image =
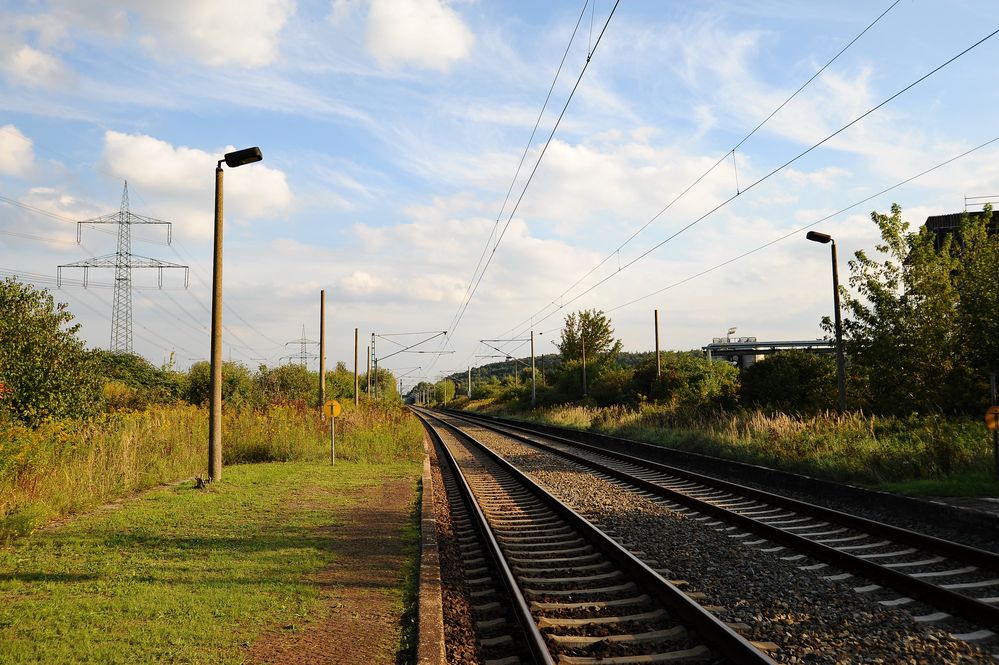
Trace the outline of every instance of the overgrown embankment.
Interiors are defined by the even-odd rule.
[[[759,410],[741,410],[688,413],[653,404],[635,408],[619,406],[603,407],[563,405],[524,411],[493,400],[458,401],[458,407],[566,427],[597,432],[836,480],[863,484],[914,494],[960,495],[996,495],[999,485],[992,476],[991,442],[983,423],[969,419],[950,419],[937,415],[901,417],[827,413],[805,416],[779,414],[769,415]]]
[[[151,407],[141,411],[110,413],[91,420],[49,420],[34,428],[12,422],[0,422],[0,543],[31,531],[54,518],[78,512],[147,488],[203,474],[207,465],[207,408],[178,404]],[[262,409],[229,410],[224,413],[223,455],[225,465],[250,462],[323,460],[329,457],[329,432],[314,410],[288,405],[272,405]],[[337,423],[337,458],[345,460],[377,463],[420,459],[422,431],[416,419],[399,405],[374,403],[355,408],[349,403]]]

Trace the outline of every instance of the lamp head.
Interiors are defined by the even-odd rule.
[[[224,160],[227,166],[233,168],[262,160],[262,153],[259,147],[253,147],[228,153],[224,155]]]
[[[832,241],[832,237],[828,234],[823,233],[815,231],[810,231],[805,235],[808,240],[826,244]]]

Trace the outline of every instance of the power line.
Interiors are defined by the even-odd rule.
[[[677,195],[664,207],[634,232],[613,251],[533,315],[504,332],[505,335],[529,322],[533,322],[534,318],[542,313],[549,307],[557,305],[558,300],[562,298],[615,256],[619,256],[620,251],[671,208],[730,156],[750,138],[820,75],[902,0],[896,0],[861,31],[779,105],[775,108],[749,132],[711,166]]]
[[[798,234],[803,231],[842,214],[963,158],[999,141],[999,135],[966,151],[937,164],[825,216],[782,235],[752,249],[651,292],[610,308],[605,313],[610,313],[624,308],[677,287],[705,275],[720,269]],[[558,327],[543,332],[547,333],[558,330]]]
[[[585,0],[580,13],[546,96],[531,133],[520,159],[516,170],[497,216],[469,282],[460,302],[463,303],[468,296],[474,282],[495,234],[522,168],[548,104],[578,30],[588,4],[592,4],[590,0]],[[452,331],[457,322],[458,315],[461,311],[461,304],[459,308],[448,327]],[[592,0],[594,6],[596,0]]]
[[[449,336],[453,336],[467,308],[475,294],[502,240],[506,233],[519,206],[523,200],[534,177],[569,105],[576,92],[596,50],[603,38],[607,28],[621,0],[616,0],[579,74],[533,167],[515,204],[509,214],[508,218],[467,298],[464,302],[449,329]],[[435,358],[428,369],[432,369]]]
[[[789,166],[909,90],[994,36],[999,33],[999,28],[992,32],[930,71],[904,87],[837,130],[750,184],[739,193],[731,196],[664,239],[618,268],[618,270],[601,279],[537,321],[532,321],[532,324],[546,320],[566,306],[578,300],[647,256],[724,207],[740,196]]]

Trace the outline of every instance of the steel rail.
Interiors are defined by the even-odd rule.
[[[980,625],[999,631],[999,608],[836,549],[701,500],[576,454],[568,452],[475,418],[457,417],[563,457],[692,508],[704,514],[713,516],[825,562],[945,610]],[[553,435],[534,434],[647,469],[680,477],[828,521],[889,538],[929,551],[999,571],[999,555],[830,509],[662,464]]]
[[[726,657],[739,664],[775,664],[772,659],[722,621],[699,605],[679,589],[581,515],[540,486],[524,473],[487,446],[452,424],[442,420],[437,414],[430,415],[422,409],[413,409],[419,416],[432,418],[459,437],[469,442],[482,451],[495,463],[514,478],[598,547],[602,553],[641,583],[643,590],[652,595],[674,612],[713,647]]]
[[[501,550],[498,542],[470,488],[468,483],[458,464],[438,433],[425,414],[413,409],[433,442],[453,472],[463,501],[474,518],[474,523],[482,538],[498,573],[513,604],[512,610],[523,631],[526,645],[536,663],[544,665],[556,665],[532,616],[528,605]]]

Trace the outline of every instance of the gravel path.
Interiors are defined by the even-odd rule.
[[[619,541],[631,543],[671,570],[673,579],[686,581],[686,590],[703,594],[701,604],[720,606],[719,615],[728,622],[746,624],[742,631],[751,640],[774,643],[777,647],[770,655],[780,663],[992,663],[991,658],[981,649],[950,637],[944,629],[918,627],[907,613],[879,606],[852,591],[851,585],[824,580],[778,558],[787,552],[766,553],[740,543],[656,502],[624,490],[572,464],[475,426],[473,434],[502,454],[569,505],[604,526],[614,528]]]

